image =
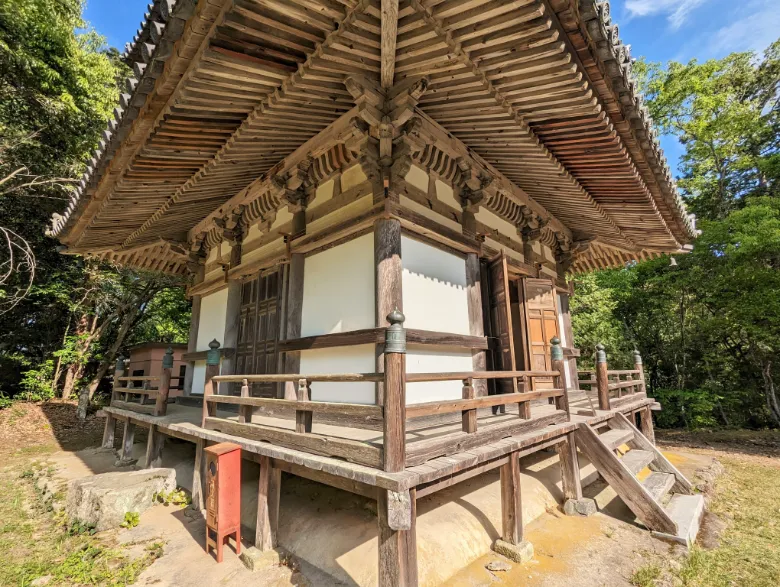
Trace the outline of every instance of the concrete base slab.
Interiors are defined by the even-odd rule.
[[[595,514],[599,511],[597,505],[594,499],[586,498],[576,500],[572,499],[566,501],[563,507],[563,510],[566,515],[573,516],[590,516]]]
[[[524,563],[530,561],[534,556],[534,550],[533,546],[530,542],[524,541],[519,544],[511,544],[500,539],[499,539],[494,542],[492,549],[497,553],[517,563]]]

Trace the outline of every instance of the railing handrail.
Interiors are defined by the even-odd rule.
[[[431,373],[406,373],[406,382],[410,383],[415,382],[457,381],[480,379],[521,379],[526,377],[531,378],[543,378],[556,377],[561,374],[557,371],[474,371],[472,372],[453,372]]]
[[[338,413],[346,415],[354,415],[381,419],[383,414],[383,407],[373,404],[362,404],[308,400],[291,400],[279,398],[263,398],[217,395],[206,396],[206,401],[212,403],[259,407],[284,407],[322,413]]]
[[[309,382],[380,382],[384,380],[384,375],[381,373],[345,373],[343,374],[277,374],[255,375],[219,375],[213,377],[213,381],[221,383],[226,382],[234,382],[241,383],[246,380],[249,383],[275,383],[296,382],[301,380],[305,380]]]
[[[642,372],[639,370],[608,370],[607,373],[609,375],[638,375]]]
[[[491,395],[470,399],[458,399],[410,404],[406,405],[406,419],[423,417],[435,414],[441,414],[502,405],[523,403],[539,399],[559,397],[564,393],[564,389],[549,389],[545,390]]]
[[[160,376],[123,376],[121,377],[116,377],[115,380],[118,381],[153,381],[160,380]]]

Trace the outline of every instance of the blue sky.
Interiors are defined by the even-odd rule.
[[[613,0],[611,4],[613,20],[618,23],[621,39],[632,46],[632,56],[643,56],[652,61],[664,61],[675,60],[685,62],[693,58],[700,60],[722,57],[734,51],[762,50],[780,36],[780,0],[651,0]],[[87,0],[85,17],[97,31],[104,35],[110,44],[122,50],[126,42],[132,39],[146,10],[148,0]],[[673,170],[682,150],[676,139],[664,137],[662,143]]]

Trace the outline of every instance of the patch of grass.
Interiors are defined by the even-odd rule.
[[[190,495],[186,493],[183,489],[178,488],[168,492],[159,492],[154,494],[153,500],[166,506],[173,505],[185,507],[192,503]]]
[[[124,521],[119,525],[123,528],[129,529],[137,526],[140,522],[140,517],[139,513],[135,512],[126,512],[124,517]]]
[[[635,571],[630,579],[630,583],[636,587],[653,587],[656,585],[656,581],[662,576],[662,570],[660,566],[656,564],[650,564],[640,568]]]
[[[727,473],[718,480],[716,496],[709,505],[710,511],[728,523],[717,548],[710,550],[694,547],[681,566],[672,573],[684,587],[730,587],[734,586],[767,587],[777,587],[780,583],[780,466],[774,466],[745,459],[727,457],[722,459]]]
[[[0,585],[27,587],[38,577],[50,577],[49,586],[93,585],[116,586],[132,584],[146,567],[162,555],[162,544],[158,542],[149,545],[140,557],[131,559],[108,538],[94,535],[94,530],[85,527],[66,527],[63,514],[52,514],[40,503],[32,482],[33,475],[22,473],[36,470],[28,464],[21,464],[16,468],[7,468],[0,472],[0,541]]]

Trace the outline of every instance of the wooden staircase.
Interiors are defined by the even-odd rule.
[[[578,447],[642,523],[650,529],[657,537],[678,542],[690,547],[695,540],[704,508],[704,499],[702,495],[693,493],[693,486],[652,443],[621,413],[616,413],[607,423],[608,429],[600,434],[586,423],[581,423],[575,434]],[[650,475],[640,481],[637,475],[647,467],[651,469]],[[626,444],[630,449],[622,455],[618,449]]]

